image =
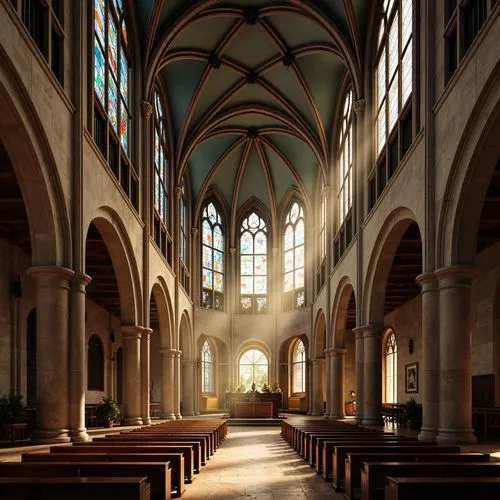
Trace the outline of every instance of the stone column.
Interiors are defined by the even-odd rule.
[[[356,395],[356,421],[358,424],[362,423],[364,412],[364,348],[363,327],[353,329],[355,336],[355,371],[356,383],[355,387]]]
[[[135,326],[122,326],[120,329],[122,339],[123,351],[123,394],[124,412],[123,425],[142,425],[141,408],[141,338],[144,327]]]
[[[439,372],[439,426],[437,438],[438,443],[463,444],[477,442],[472,427],[472,374],[471,351],[472,338],[471,325],[471,285],[476,273],[473,268],[465,266],[453,266],[441,269],[435,272],[439,285],[439,307],[440,311],[439,346],[440,367]]]
[[[182,401],[183,403],[182,416],[191,416],[195,415],[195,404],[194,399],[196,394],[194,372],[196,368],[196,362],[192,360],[181,360],[182,368]]]
[[[153,331],[151,328],[143,328],[141,342],[141,396],[142,418],[144,425],[151,425],[150,408],[150,338]]]
[[[37,444],[62,443],[70,441],[69,420],[69,319],[69,297],[74,271],[63,267],[55,266],[37,266],[28,269],[28,275],[36,279],[37,335],[37,419],[34,440]]]
[[[168,348],[163,348],[160,350],[161,360],[161,406],[162,418],[165,419],[171,420],[175,419],[174,402],[174,359],[175,351]]]
[[[334,348],[332,354],[332,374],[331,381],[333,388],[333,395],[331,413],[331,419],[341,419],[345,417],[345,409],[344,400],[345,398],[344,377],[345,355],[346,349],[340,348]]]
[[[181,362],[180,358],[183,351],[176,350],[174,356],[174,405],[175,415],[176,419],[182,419],[180,407],[181,385]]]
[[[439,424],[439,311],[437,283],[435,274],[430,272],[419,275],[416,280],[422,289],[421,295],[422,321],[422,366],[420,378],[422,382],[422,401],[423,417],[421,430],[418,436],[418,440],[435,442]]]
[[[381,332],[376,330],[373,325],[363,326],[363,334],[364,370],[363,385],[364,389],[363,394],[364,407],[362,425],[383,425],[383,421],[381,412],[382,396],[382,355]]]
[[[312,361],[312,392],[311,411],[311,415],[324,415],[323,400],[325,377],[325,358],[317,358]]]
[[[81,273],[76,273],[73,278],[71,292],[71,311],[70,358],[70,388],[69,401],[70,423],[70,434],[72,441],[89,441],[89,436],[86,431],[85,422],[86,367],[86,356],[87,348],[85,334],[85,307],[86,287],[91,281],[90,277]]]
[[[327,370],[327,382],[326,387],[327,401],[325,417],[326,418],[330,419],[332,412],[334,395],[333,376],[333,348],[325,349],[326,364]]]

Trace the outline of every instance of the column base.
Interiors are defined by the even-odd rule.
[[[70,437],[72,442],[86,442],[90,440],[91,439],[88,433],[86,428],[82,428],[84,429],[80,429],[72,430],[70,432]]]
[[[370,418],[366,417],[368,418],[363,418],[362,423],[362,425],[369,426],[384,426],[384,422],[382,418],[380,417],[374,418]]]
[[[422,427],[419,434],[418,435],[418,439],[419,441],[430,442],[436,442],[437,433],[438,433],[437,429],[435,428],[426,427]]]
[[[162,417],[161,418],[165,420],[174,420],[176,419],[175,414],[171,413],[173,414],[166,414],[162,415]]]
[[[180,414],[176,415],[175,414],[175,418],[178,420],[182,420],[182,415]]]
[[[436,440],[439,444],[473,444],[477,442],[477,438],[474,434],[474,429],[447,429],[439,428]]]
[[[34,444],[53,444],[68,443],[72,440],[69,435],[69,430],[65,429],[35,429],[32,440]]]
[[[184,411],[182,415],[185,416],[194,416],[196,415],[195,411],[191,410],[188,410]]]
[[[143,425],[143,422],[142,417],[125,417],[123,420],[123,424],[121,425],[128,426],[134,426]]]
[[[152,421],[150,417],[143,417],[143,425],[151,425],[152,423]]]

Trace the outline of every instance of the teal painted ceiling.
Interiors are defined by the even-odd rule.
[[[366,0],[296,0],[280,1],[258,0],[140,0],[134,4],[146,43],[147,79],[150,85],[160,78],[169,106],[177,180],[187,171],[191,179],[193,199],[200,201],[211,186],[216,186],[230,208],[235,211],[253,197],[258,198],[275,215],[289,189],[300,193],[309,206],[314,206],[314,194],[319,181],[324,181],[335,154],[333,132],[343,81],[348,77],[360,97],[362,57],[370,17],[374,2]]]

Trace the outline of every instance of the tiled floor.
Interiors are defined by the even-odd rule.
[[[311,499],[318,500],[328,498],[343,500],[343,494],[337,494],[333,489],[331,483],[327,483],[296,453],[288,445],[281,437],[279,427],[230,427],[227,438],[192,484],[187,486],[184,499],[255,499],[264,500]]]

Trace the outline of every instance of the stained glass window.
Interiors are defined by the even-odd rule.
[[[413,19],[412,0],[397,0],[384,3],[378,38],[377,60],[375,71],[376,90],[375,95],[375,123],[377,155],[381,154],[387,142],[391,141],[394,130],[398,122],[398,118],[403,114],[412,92],[412,68],[413,64],[412,49],[412,25]]]
[[[249,216],[244,219],[240,228],[240,311],[246,313],[266,313],[268,309],[267,281],[268,271],[268,256],[267,241],[268,237],[267,226],[263,219],[253,211]]]
[[[116,135],[124,151],[128,156],[130,140],[129,76],[130,66],[127,51],[126,25],[122,2],[117,0],[95,0],[94,15],[94,88],[97,99],[104,113],[108,118],[112,129]]]
[[[389,403],[397,403],[397,343],[394,331],[390,330],[387,337],[384,353],[385,383],[385,398],[384,402]]]
[[[168,226],[168,209],[169,205],[168,196],[169,174],[168,168],[167,145],[167,141],[165,123],[166,123],[164,109],[159,92],[156,88],[153,97],[154,119],[154,134],[153,138],[154,146],[154,204],[158,217],[167,228]]]
[[[352,205],[352,166],[353,162],[352,153],[352,143],[353,139],[352,126],[352,101],[353,97],[352,90],[349,90],[345,96],[342,121],[339,140],[338,175],[338,186],[339,228],[341,227]]]
[[[299,339],[296,343],[293,351],[292,368],[292,391],[295,393],[306,392],[306,351],[304,343]]]
[[[239,384],[244,386],[246,391],[251,390],[253,382],[255,385],[257,390],[261,389],[264,384],[268,384],[268,380],[269,362],[267,356],[261,350],[253,348],[246,351],[241,355],[239,362]]]
[[[189,256],[188,247],[188,231],[189,225],[186,187],[184,181],[183,181],[180,187],[179,212],[180,218],[179,245],[179,259],[180,281],[183,287],[188,294],[190,293],[190,275],[188,265]],[[213,287],[214,277],[212,270],[210,273],[202,274],[202,278],[205,277],[205,281],[208,285]]]
[[[183,182],[181,187],[180,208],[180,228],[181,232],[180,245],[180,259],[185,266],[187,263],[187,235],[188,231],[187,224],[187,205],[186,201],[185,186]]]
[[[203,345],[202,352],[201,360],[202,376],[202,393],[215,393],[215,378],[214,361],[211,348],[209,342],[206,340]]]
[[[205,205],[202,214],[202,306],[210,309],[223,310],[224,296],[224,236],[221,217],[214,201],[210,201]]]
[[[283,247],[283,260],[284,264],[283,269],[284,276],[283,280],[284,300],[284,306],[285,310],[289,310],[305,306],[305,289],[304,278],[305,256],[305,229],[303,208],[296,200],[292,205],[285,219],[285,223]]]

